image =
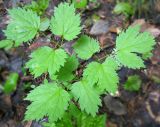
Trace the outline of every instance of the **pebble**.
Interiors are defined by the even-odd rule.
[[[113,97],[109,95],[106,95],[104,98],[104,102],[107,109],[112,112],[116,115],[125,115],[127,112],[125,105],[124,105],[117,99],[116,99]]]
[[[97,35],[106,34],[109,30],[109,23],[108,22],[103,20],[100,20],[96,22],[92,27],[90,31],[90,34],[93,35]]]

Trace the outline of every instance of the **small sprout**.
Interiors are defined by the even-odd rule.
[[[116,39],[115,48],[113,51],[104,61],[100,62],[101,60],[93,61],[92,57],[96,53],[100,53],[100,46],[98,41],[84,34],[80,37],[82,27],[81,26],[80,14],[77,14],[73,4],[65,3],[61,3],[54,9],[54,13],[51,19],[51,22],[47,19],[40,21],[40,16],[32,9],[16,8],[9,10],[9,15],[11,19],[4,33],[8,39],[14,42],[14,46],[18,46],[24,42],[28,42],[35,38],[39,31],[43,32],[49,28],[54,36],[62,37],[59,42],[54,42],[54,48],[49,45],[40,47],[31,53],[30,59],[26,64],[26,66],[34,77],[35,78],[43,75],[48,80],[44,80],[44,83],[30,91],[30,92],[25,99],[32,102],[27,108],[25,115],[25,120],[34,120],[39,121],[45,117],[49,120],[48,127],[73,125],[80,127],[82,126],[89,127],[103,127],[105,123],[105,117],[96,115],[98,112],[101,105],[101,95],[106,93],[106,92],[115,94],[118,90],[119,77],[117,72],[122,66],[133,69],[139,69],[145,67],[143,55],[147,53],[151,54],[151,52],[155,44],[155,41],[153,36],[146,32],[140,32],[140,26],[129,27],[126,31],[122,31]],[[11,73],[8,78],[4,86],[4,93],[12,93],[16,88],[18,77],[18,73]],[[131,76],[126,83],[124,89],[131,91],[138,91],[140,87],[141,83],[140,77],[136,76]],[[123,12],[127,15],[132,15],[133,13],[130,5],[124,3],[117,5],[114,12]],[[79,112],[74,116],[72,109],[69,108],[73,101],[75,108],[78,104]],[[9,41],[5,42],[1,40],[0,45],[3,48],[10,47],[12,43]],[[64,44],[65,42],[73,47],[71,53],[67,54]],[[89,64],[84,67],[83,64],[79,66],[79,59],[88,60]],[[39,3],[44,3],[48,1],[43,0],[39,0]],[[78,121],[80,120],[82,124],[77,123],[73,123],[73,121]],[[86,1],[81,1],[83,6],[85,5]],[[44,9],[49,5],[44,4]],[[30,84],[25,87],[32,87],[32,85]],[[36,8],[39,8],[34,2]],[[77,118],[78,115],[82,116]],[[72,122],[72,116],[74,119]]]
[[[141,86],[142,81],[141,80],[139,76],[137,75],[133,75],[135,76],[129,76],[127,81],[126,82],[124,86],[124,89],[128,91],[139,91],[139,90]]]
[[[25,9],[29,9],[37,13],[39,14],[37,15],[42,15],[48,7],[49,5],[50,0],[37,0],[37,2],[33,1],[32,2],[32,3],[25,6],[24,7]]]
[[[113,12],[117,14],[124,14],[127,18],[133,15],[134,13],[134,9],[129,3],[121,2],[119,4],[118,2],[113,11]]]
[[[72,0],[72,3],[74,3],[74,7],[77,8],[82,8],[82,9],[86,7],[87,5],[87,0]]]
[[[16,91],[16,88],[19,76],[17,73],[11,73],[8,77],[4,85],[4,92],[8,94],[12,93],[15,89]]]

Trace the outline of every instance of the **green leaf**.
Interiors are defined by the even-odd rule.
[[[93,117],[85,114],[86,113],[82,113],[79,119],[78,120],[78,125],[76,126],[81,127],[105,127],[106,123],[106,116],[104,115],[97,116]]]
[[[141,33],[139,33],[140,26],[134,26],[134,27],[130,27],[125,31],[124,31],[120,34],[116,40],[116,51],[115,49],[116,56],[115,56],[118,61],[123,65],[129,68],[133,68],[134,69],[144,67],[144,65],[143,61],[139,55],[137,54],[144,54],[148,52],[151,52],[152,49],[155,44],[154,37],[148,33],[147,32]]]
[[[15,8],[8,11],[11,19],[8,25],[6,30],[4,30],[5,36],[6,34],[7,39],[10,39],[15,41],[15,46],[19,46],[22,42],[26,42],[34,38],[40,26],[40,18],[37,14],[30,10],[27,10],[19,8]]]
[[[28,94],[26,100],[28,100],[32,102],[27,108],[27,110],[25,114],[25,120],[37,120],[41,119],[45,116],[47,116],[49,117],[49,121],[52,122],[56,121],[62,117],[67,109],[69,104],[68,103],[70,100],[70,96],[67,91],[63,90],[62,88],[57,86],[58,85],[53,83],[49,83],[47,84],[41,85],[37,87]]]
[[[26,67],[29,68],[31,73],[36,77],[37,77],[44,73],[49,72],[49,75],[52,76],[57,72],[59,71],[62,66],[64,66],[64,64],[66,61],[67,56],[66,52],[62,49],[57,49],[55,50],[49,47],[45,46],[46,47],[42,47],[38,49],[33,52],[32,53],[30,57],[32,58],[26,63]]]
[[[75,8],[85,8],[87,5],[87,0],[82,0],[76,1],[78,0],[72,0],[72,1],[74,4]]]
[[[126,82],[124,86],[124,89],[130,91],[138,91],[140,89],[141,83],[142,82],[139,76],[137,75],[133,75],[135,76],[129,76],[127,81]]]
[[[114,59],[113,59],[109,57],[110,58],[107,58],[103,64],[102,64],[95,62],[90,63],[84,71],[83,76],[83,77],[93,85],[97,83],[98,87],[103,91],[105,90],[109,92],[115,93],[117,90],[117,85],[119,81],[118,75],[117,75],[116,71],[118,68],[118,66]]]
[[[69,113],[70,115],[71,113],[71,116],[75,118],[76,121],[80,116],[82,112],[81,111],[79,108],[80,107],[78,107],[73,103],[75,102],[71,102],[68,109]]]
[[[57,74],[58,75],[57,78],[58,80],[63,82],[67,81],[71,81],[74,77],[73,73],[72,72],[76,70],[78,68],[79,62],[78,64],[78,60],[74,55],[66,59],[66,61],[64,65],[59,71]]]
[[[147,52],[143,54],[142,57],[144,60],[148,60],[149,59],[153,56],[152,52]]]
[[[93,115],[91,116],[95,116],[98,111],[98,106],[101,106],[101,101],[99,96],[96,90],[84,80],[74,83],[71,89],[72,94],[74,95],[75,99],[77,99],[80,105],[81,110],[84,111],[84,109],[87,113]]]
[[[49,1],[51,0],[37,0],[37,2],[34,1],[33,0],[31,4],[24,6],[25,9],[29,9],[39,14],[40,15],[42,15],[47,8],[48,8],[49,4]]]
[[[72,102],[69,107],[69,115],[70,113],[72,117],[73,115],[75,126],[78,127],[105,127],[106,121],[106,115],[98,115],[94,117],[85,113],[85,112],[80,111]]]
[[[121,3],[117,3],[113,11],[113,12],[117,14],[121,14],[121,13],[128,17],[132,15],[133,15],[135,10],[134,9],[130,4],[131,3],[123,2],[119,2]]]
[[[60,3],[56,9],[55,7],[54,15],[51,20],[51,26],[50,26],[52,33],[56,35],[61,36],[65,39],[69,41],[75,39],[80,32],[81,31],[80,22],[80,16],[79,14],[75,14],[75,10],[74,5],[70,5],[67,3],[61,3],[61,5]]]
[[[48,29],[50,24],[50,20],[47,18],[45,18],[41,20],[40,29],[40,31],[44,31]]]
[[[8,94],[12,92],[16,89],[17,84],[19,75],[16,73],[11,73],[8,77],[4,85],[4,92]]]
[[[55,123],[43,123],[41,124],[45,127],[56,127]]]
[[[10,49],[13,45],[13,41],[11,40],[1,40],[0,43],[0,48]]]
[[[85,60],[90,58],[93,54],[100,51],[100,47],[98,41],[95,40],[85,35],[82,35],[74,45],[73,48],[74,46],[74,51],[78,54],[78,58],[79,56],[80,58]]]
[[[90,2],[94,2],[94,3],[99,1],[95,0],[89,0]]]
[[[73,127],[72,123],[72,119],[70,114],[67,112],[66,112],[61,120],[57,121],[56,123],[56,127]]]

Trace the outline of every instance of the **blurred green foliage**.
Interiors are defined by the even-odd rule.
[[[24,7],[24,8],[33,10],[35,12],[39,15],[42,15],[47,8],[48,8],[50,0],[38,0],[36,1],[32,1],[32,3],[25,6]]]
[[[12,47],[13,43],[13,41],[11,40],[1,40],[0,43],[0,49],[3,48],[6,50],[10,49]]]
[[[118,3],[117,3],[113,11],[114,13],[119,14],[124,14],[127,18],[133,15],[134,13],[134,8],[131,6],[132,5],[126,2],[120,2]]]
[[[93,117],[93,116],[88,115],[84,112],[82,112],[72,103],[71,103],[69,108],[69,112],[66,112],[61,120],[59,120],[55,123],[41,123],[46,127],[105,127],[106,121],[106,115],[101,115]]]
[[[134,76],[129,76],[128,79],[124,85],[124,89],[128,91],[139,91],[139,90],[141,86],[142,81],[141,80],[139,76],[137,75],[132,75]]]
[[[6,94],[10,94],[11,93],[16,89],[19,76],[18,73],[10,73],[4,85],[4,88],[3,89]]]
[[[129,14],[133,14],[131,15],[130,16],[134,15],[135,14],[140,18],[142,16],[143,16],[147,17],[148,13],[151,13],[151,10],[154,8],[157,1],[158,0],[117,0],[117,5],[115,6],[120,6],[122,8],[121,11],[122,14],[126,15],[126,13]],[[131,10],[132,7],[132,12]]]
[[[72,0],[72,3],[74,3],[75,8],[85,8],[87,5],[88,1],[86,0]]]

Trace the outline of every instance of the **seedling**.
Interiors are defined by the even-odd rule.
[[[16,89],[19,76],[17,73],[10,73],[9,76],[8,76],[3,88],[4,93],[9,94],[15,91]]]
[[[129,76],[125,84],[124,85],[124,89],[128,91],[139,91],[139,90],[141,86],[142,81],[141,80],[139,76],[137,75],[132,75],[134,76]]]
[[[47,8],[48,8],[50,0],[37,0],[37,2],[33,1],[32,2],[32,3],[25,6],[24,7],[25,9],[29,9],[35,12],[39,15],[42,15]]]
[[[126,2],[118,2],[115,7],[113,11],[114,13],[119,14],[123,14],[127,17],[125,18],[128,18],[133,15],[134,15],[135,11],[133,7],[132,7],[130,3]]]
[[[117,72],[121,67],[127,67],[133,69],[145,68],[144,62],[141,56],[146,53],[151,52],[155,44],[154,37],[147,32],[141,33],[139,32],[140,28],[139,26],[130,27],[125,31],[122,32],[117,38],[115,47],[112,52],[103,62],[93,61],[88,64],[83,71],[82,76],[76,74],[79,66],[79,59],[86,60],[90,59],[93,55],[101,50],[98,41],[86,35],[80,35],[82,29],[81,24],[80,15],[76,14],[74,6],[67,3],[61,3],[55,9],[50,22],[50,29],[53,35],[61,37],[62,43],[54,42],[59,44],[54,48],[47,46],[41,47],[32,52],[30,56],[30,60],[27,62],[25,67],[29,69],[31,73],[35,78],[40,76],[43,74],[48,74],[48,78],[50,78],[50,82],[46,81],[30,92],[25,99],[30,101],[31,103],[27,108],[25,115],[25,120],[34,120],[39,121],[46,117],[48,118],[48,122],[46,126],[58,126],[61,124],[65,126],[68,125],[69,127],[78,126],[81,118],[75,116],[73,111],[77,108],[82,116],[84,115],[87,122],[90,121],[100,120],[100,122],[95,122],[95,125],[91,124],[90,126],[86,123],[81,123],[88,127],[92,127],[103,126],[105,116],[97,116],[99,108],[102,104],[100,96],[106,92],[114,94],[117,91],[119,80]],[[14,46],[17,46],[25,42],[32,40],[40,29],[40,17],[35,12],[21,8],[15,8],[8,11],[11,18],[10,22],[7,27],[7,30],[4,31],[7,39],[14,41]],[[72,39],[76,41],[72,46],[75,53],[70,55],[64,50],[62,45],[65,43],[71,43]],[[73,104],[74,109],[71,109]]]

